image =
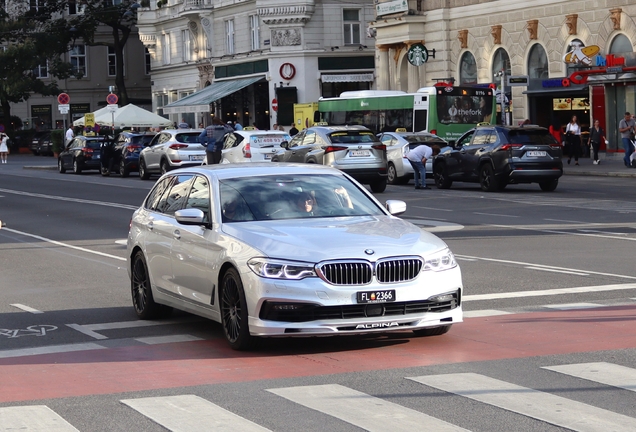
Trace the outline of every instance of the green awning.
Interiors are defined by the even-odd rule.
[[[177,101],[171,103],[163,107],[163,114],[170,114],[187,113],[198,112],[210,112],[210,104],[215,101],[238,91],[260,80],[264,79],[264,76],[216,82],[200,90]]]

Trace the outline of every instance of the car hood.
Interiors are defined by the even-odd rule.
[[[367,216],[363,217],[344,217],[229,223],[223,225],[223,232],[260,251],[266,256],[274,258],[284,258],[312,262],[334,259],[356,258],[373,260],[388,256],[407,255],[416,255],[423,256],[442,249],[447,246],[441,239],[408,222],[389,216]]]

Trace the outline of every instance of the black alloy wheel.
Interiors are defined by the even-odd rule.
[[[145,320],[166,317],[172,312],[172,308],[158,304],[154,300],[152,293],[150,281],[146,261],[142,252],[138,251],[133,258],[131,275],[131,290],[133,306],[138,317]]]
[[[169,163],[165,160],[162,160],[160,167],[160,171],[161,175],[163,175],[167,173],[170,169]]]
[[[380,193],[384,192],[387,186],[387,179],[385,178],[381,178],[383,179],[375,181],[370,184],[370,185],[372,192],[376,193]]]
[[[220,296],[222,325],[226,339],[231,347],[236,350],[246,350],[252,347],[254,343],[254,337],[250,336],[248,322],[248,313],[244,290],[239,274],[234,268],[230,268],[224,275],[222,280]]]
[[[439,164],[434,165],[434,179],[436,187],[440,189],[448,189],[452,186],[452,181],[448,177],[445,165],[441,163],[437,163]]]
[[[497,181],[493,167],[488,163],[486,163],[481,167],[479,177],[480,181],[481,189],[486,192],[494,192],[500,189]]]
[[[547,192],[551,192],[555,190],[557,188],[559,179],[553,179],[551,180],[545,181],[539,183],[541,190]]]
[[[143,159],[140,159],[139,164],[139,178],[143,180],[147,180],[150,178],[150,174],[147,170],[145,162]]]
[[[121,177],[128,177],[130,173],[130,171],[126,166],[125,161],[121,160],[120,163],[119,172]]]
[[[413,333],[417,336],[424,337],[437,336],[442,335],[446,333],[451,329],[452,325],[445,325],[443,326],[413,330]]]
[[[63,173],[62,174],[66,173],[66,168],[64,166],[63,162],[61,158],[58,158],[58,169],[59,173]]]
[[[76,174],[81,174],[82,172],[82,170],[77,159],[74,159],[73,162],[73,173]]]

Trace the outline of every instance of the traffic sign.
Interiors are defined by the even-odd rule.
[[[68,114],[70,106],[69,104],[60,104],[59,103],[58,108],[61,114]]]
[[[88,126],[93,127],[95,124],[95,117],[94,113],[86,113],[84,116],[85,121],[84,119],[85,126]]]
[[[59,104],[62,105],[66,105],[70,103],[70,97],[69,95],[65,93],[60,93],[62,94],[59,94],[57,99]]]
[[[106,106],[109,112],[113,113],[118,110],[119,106],[116,104],[110,104]]]
[[[111,93],[107,95],[106,100],[109,105],[113,104],[117,104],[118,100],[118,96],[116,94],[112,93]]]
[[[273,98],[271,103],[272,105],[272,110],[276,112],[278,108],[278,103],[276,98]]]

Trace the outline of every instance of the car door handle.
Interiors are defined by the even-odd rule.
[[[147,227],[149,230],[153,230],[154,226],[154,225],[153,221],[149,221],[151,222],[148,222]]]
[[[181,235],[179,230],[175,230],[173,233],[173,237],[178,240],[181,238]]]

